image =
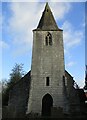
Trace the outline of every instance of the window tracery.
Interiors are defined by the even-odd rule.
[[[46,37],[45,40],[46,46],[50,45],[51,47],[52,43],[52,35],[48,32]]]

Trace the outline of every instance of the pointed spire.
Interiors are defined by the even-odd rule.
[[[38,25],[37,29],[40,30],[60,30],[57,25],[54,18],[50,8],[48,4],[48,2],[47,2],[44,10],[42,14],[42,16]]]
[[[51,11],[50,7],[49,6],[48,2],[46,2],[45,10],[43,11],[49,11],[47,10]]]

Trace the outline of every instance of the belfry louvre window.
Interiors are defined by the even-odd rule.
[[[46,77],[46,86],[49,86],[49,77]]]
[[[51,45],[52,45],[52,36],[48,31],[46,38],[45,37],[45,42],[46,46]]]

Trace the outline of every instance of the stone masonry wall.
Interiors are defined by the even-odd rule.
[[[31,73],[31,87],[29,100],[28,104],[28,108],[29,108],[28,112],[36,112],[40,114],[41,114],[42,108],[42,100],[43,98],[47,93],[51,95],[53,99],[53,106],[56,107],[60,107],[64,108],[64,105],[66,101],[64,101],[63,84],[63,75],[65,74],[64,65],[64,56],[63,39],[63,33],[62,31],[34,31],[33,42],[33,51]],[[52,35],[52,46],[46,46],[45,42],[45,38],[48,32]],[[49,77],[50,82],[49,84],[51,85],[47,86],[46,85],[46,77]]]
[[[65,78],[66,83],[65,81],[66,84],[67,96],[69,103],[69,112],[73,113],[81,111],[80,110],[80,103],[79,99],[80,101],[77,90],[74,88],[74,81],[72,76],[66,71],[65,70],[65,74],[66,80]]]
[[[24,117],[26,113],[28,100],[29,96],[30,81],[30,72],[28,72],[19,82],[14,85],[10,92],[9,99],[8,108],[9,114],[8,112],[8,117],[12,117],[13,118],[18,117],[16,118],[20,117]]]

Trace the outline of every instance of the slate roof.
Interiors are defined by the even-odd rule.
[[[42,16],[39,22],[38,26],[36,30],[56,30],[61,31],[63,30],[59,29],[57,25],[53,15],[49,6],[47,2],[44,10],[42,14]]]

